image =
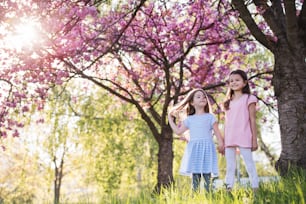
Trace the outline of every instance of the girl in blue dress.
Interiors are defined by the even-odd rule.
[[[180,135],[189,129],[189,138],[181,163],[180,170],[180,174],[185,175],[192,175],[192,188],[195,192],[199,189],[199,185],[202,177],[204,178],[204,186],[207,191],[210,191],[211,175],[218,176],[218,162],[216,150],[213,138],[212,129],[218,140],[218,149],[220,153],[224,153],[224,143],[215,116],[210,113],[211,107],[206,92],[202,89],[195,89],[190,91],[184,100],[170,110],[168,116],[169,123],[174,133]],[[183,110],[186,107],[187,118],[181,123],[176,124],[174,120],[179,111]]]

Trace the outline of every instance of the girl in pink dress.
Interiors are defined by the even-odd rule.
[[[229,89],[227,95],[227,99],[224,103],[225,117],[225,122],[224,139],[225,147],[226,169],[225,186],[226,184],[228,190],[233,188],[235,178],[236,162],[236,150],[239,149],[245,163],[252,187],[255,191],[258,187],[259,183],[255,165],[251,152],[257,150],[258,146],[257,142],[256,121],[256,104],[258,100],[255,96],[250,94],[250,90],[246,73],[241,70],[235,70],[230,73],[229,80]]]

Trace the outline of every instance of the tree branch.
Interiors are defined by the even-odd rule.
[[[275,1],[274,0],[271,7],[270,7],[267,5],[264,6],[265,11],[263,14],[263,16],[266,22],[271,29],[275,36],[276,35],[277,36],[278,40],[282,40],[286,39],[286,34],[285,29],[286,31],[286,25],[285,16],[283,12],[283,9],[279,0]],[[263,5],[259,5],[255,3],[256,6],[261,6]]]
[[[128,22],[121,30],[119,35],[117,35],[117,36],[108,49],[99,56],[88,65],[87,68],[89,68],[103,57],[114,49],[115,45],[117,45],[122,36],[122,35],[127,29],[130,25],[136,16],[137,13],[142,7],[146,1],[147,0],[141,0],[139,4],[136,6],[134,11],[131,16],[131,17]]]
[[[250,31],[251,33],[256,39],[259,42],[268,49],[272,51],[274,49],[271,43],[266,37],[264,34],[258,27],[251,15],[249,11],[245,5],[243,0],[232,0],[232,3],[239,12],[240,13],[240,17],[244,22]]]
[[[271,166],[274,166],[274,162],[276,161],[276,156],[274,156],[271,152],[269,148],[264,142],[261,135],[259,133],[258,137],[260,149],[262,150],[269,159]]]

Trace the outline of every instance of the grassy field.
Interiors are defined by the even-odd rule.
[[[179,179],[174,187],[167,189],[163,189],[162,193],[157,195],[152,194],[152,188],[144,189],[139,193],[133,192],[133,189],[125,195],[112,195],[104,196],[99,199],[98,203],[109,204],[190,204],[224,204],[252,204],[305,204],[306,192],[306,176],[305,172],[295,171],[286,177],[269,182],[260,182],[260,188],[254,193],[251,188],[237,185],[231,192],[227,192],[223,187],[216,188],[212,193],[206,193],[203,189],[198,193],[193,193],[190,189],[190,184],[187,180],[181,181]],[[89,201],[83,201],[79,203],[92,203]]]

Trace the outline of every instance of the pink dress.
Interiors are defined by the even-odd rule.
[[[253,95],[244,94],[238,99],[230,102],[229,110],[225,110],[225,147],[236,146],[248,148],[252,148],[252,135],[250,123],[249,116],[248,106],[252,103],[257,103],[257,98]]]

